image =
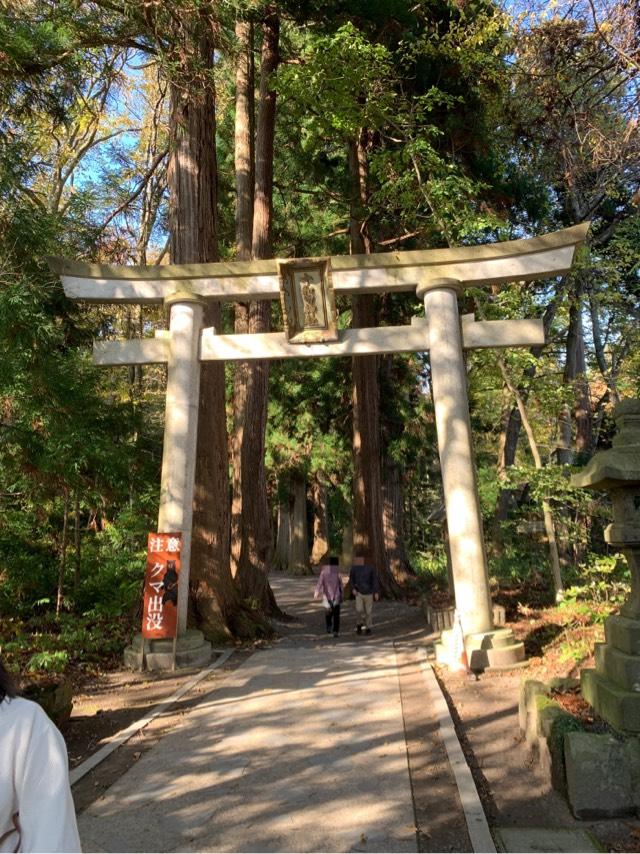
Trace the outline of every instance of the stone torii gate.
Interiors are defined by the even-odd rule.
[[[168,364],[165,425],[158,530],[183,532],[178,613],[178,636],[186,633],[199,384],[201,361],[358,355],[429,351],[434,405],[456,601],[468,649],[479,667],[520,660],[525,652],[507,631],[494,631],[488,576],[472,446],[464,349],[541,346],[545,343],[541,320],[476,321],[472,315],[459,317],[458,296],[464,288],[543,278],[567,273],[571,266],[576,246],[585,239],[588,222],[541,237],[479,246],[309,259],[330,264],[333,292],[344,295],[413,291],[424,304],[425,318],[413,318],[411,325],[342,330],[316,343],[296,343],[285,332],[223,335],[212,328],[202,329],[204,300],[243,301],[281,298],[281,267],[276,259],[244,262],[138,267],[99,265],[52,258],[51,266],[60,276],[68,298],[93,303],[161,303],[170,308],[169,329],[157,332],[155,338],[94,343],[94,362],[103,366],[160,363]]]

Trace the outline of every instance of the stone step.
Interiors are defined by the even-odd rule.
[[[211,643],[205,640],[202,632],[194,629],[188,629],[186,633],[178,637],[176,647],[176,668],[200,668],[209,664],[212,653]],[[144,662],[146,669],[151,670],[171,670],[173,666],[173,638],[146,640]],[[142,636],[139,634],[134,637],[131,645],[124,650],[124,662],[126,667],[137,670],[141,669],[143,664],[142,645]]]
[[[181,650],[196,649],[200,648],[205,641],[203,633],[199,630],[190,628],[178,637],[178,644]],[[173,638],[163,638],[147,640],[145,649],[149,652],[157,653],[171,652],[173,648]],[[143,635],[140,632],[133,637],[131,646],[135,652],[142,652]]]
[[[516,640],[511,629],[502,629],[484,633],[476,633],[465,637],[465,645],[470,669],[478,671],[489,669],[507,669],[521,665],[525,660],[524,644]],[[452,659],[452,654],[455,648],[454,635],[454,629],[442,632],[440,643],[436,645],[436,661],[441,664],[448,664]]]
[[[640,693],[628,691],[616,685],[594,669],[584,669],[581,673],[581,689],[583,697],[595,710],[602,717],[618,730],[640,733]]]
[[[640,656],[630,655],[607,643],[595,643],[595,659],[597,672],[624,690],[640,694]]]
[[[588,830],[546,827],[525,828],[519,827],[495,828],[498,851],[503,852],[519,852],[519,854],[529,854],[535,852],[558,852],[558,854],[568,854],[605,851]]]
[[[199,669],[208,665],[211,660],[211,644],[206,641],[201,648],[181,651],[176,653],[176,668],[194,668]],[[171,669],[173,661],[172,653],[151,653],[146,656],[146,665],[148,670],[158,670],[165,671]]]
[[[620,615],[615,615],[605,619],[605,636],[607,643],[629,655],[636,655],[640,656],[640,621],[630,619]]]
[[[476,649],[472,650],[469,659],[469,663],[472,670],[496,669],[507,669],[518,666],[525,660],[525,651],[523,642],[516,642],[512,635],[513,642],[511,644],[490,649]]]
[[[210,664],[212,652],[210,643],[205,641],[201,647],[194,649],[176,650],[176,668],[201,668]],[[169,671],[173,668],[173,657],[172,652],[150,652],[145,655],[144,663],[147,670]],[[142,652],[134,650],[131,645],[124,650],[124,660],[125,666],[135,670],[142,669]]]
[[[468,634],[465,638],[465,646],[468,651],[478,649],[492,649],[509,646],[514,643],[514,639],[513,630],[504,628],[506,629],[499,629],[488,632]]]

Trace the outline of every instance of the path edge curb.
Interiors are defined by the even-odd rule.
[[[475,854],[496,854],[496,848],[472,774],[461,747],[447,703],[435,676],[432,665],[426,660],[426,649],[421,666],[434,711],[439,724],[441,735],[454,776],[464,814],[469,836]]]
[[[156,706],[146,715],[110,737],[102,747],[69,772],[69,782],[72,787],[133,736],[180,699],[202,680],[225,663],[235,651],[235,649],[228,649],[221,652],[217,659],[194,676],[165,700]]]

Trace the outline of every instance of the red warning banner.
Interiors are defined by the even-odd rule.
[[[142,637],[154,639],[175,637],[177,632],[177,617],[178,585],[182,539],[182,533],[149,533],[148,542],[142,623]]]

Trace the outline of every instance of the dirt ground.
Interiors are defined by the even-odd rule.
[[[551,788],[550,780],[542,772],[520,733],[518,723],[518,703],[521,680],[528,677],[527,670],[487,674],[475,682],[460,674],[451,674],[445,667],[437,669],[437,675],[446,698],[468,763],[472,772],[491,827],[535,827],[589,829],[607,851],[632,852],[640,850],[640,821],[615,819],[592,822],[579,821],[573,817],[564,798]]]
[[[591,830],[608,851],[640,851],[640,822],[615,820],[590,823],[575,821],[562,797],[550,788],[519,735],[517,712],[520,681],[527,671],[486,675],[474,682],[439,667],[437,671],[491,827],[573,827]],[[400,686],[419,847],[421,851],[471,851],[455,783],[433,718],[423,702],[424,686],[420,663],[424,646],[435,638],[429,634],[420,607],[399,603],[379,603],[373,639],[392,640],[396,645]],[[96,676],[80,687],[74,698],[74,711],[65,732],[72,768],[94,753],[109,737],[145,715],[190,678],[196,671],[173,674],[140,674],[122,670]],[[229,660],[186,694],[178,703],[143,729],[73,787],[76,807],[81,812],[178,722],[195,705],[257,649],[238,646]],[[306,644],[322,635],[322,610],[310,600],[314,579],[290,579],[276,575],[272,582],[280,605],[294,620],[275,624],[281,638],[273,643],[290,642]],[[353,639],[354,620],[352,603],[344,604],[342,638]]]

